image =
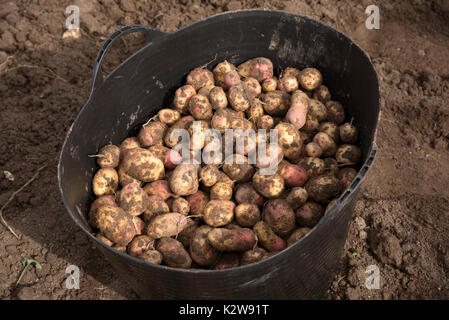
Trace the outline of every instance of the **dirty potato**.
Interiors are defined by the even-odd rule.
[[[118,187],[118,180],[119,182],[117,171],[113,168],[108,167],[106,168],[102,168],[98,170],[94,176],[92,183],[93,190],[94,194],[98,197],[105,195],[110,195],[115,193]]]
[[[282,237],[286,236],[294,229],[295,225],[295,215],[292,209],[286,200],[281,199],[268,200],[264,206],[263,215],[263,219],[274,232],[278,235]]]
[[[120,245],[125,246],[133,239],[136,233],[136,230],[134,226],[132,216],[128,214],[122,209],[116,206],[105,205],[98,208],[97,213],[97,223],[98,227],[102,234],[115,243]]]
[[[198,166],[193,164],[179,164],[174,170],[172,174],[169,179],[170,189],[176,194],[181,196],[185,196],[193,194],[197,192],[199,187],[198,176]]]
[[[101,148],[96,156],[97,158],[97,163],[101,168],[112,167],[110,168],[115,168],[119,165],[120,155],[120,148],[114,145],[110,144],[108,144]]]
[[[178,235],[184,228],[187,224],[187,219],[184,215],[177,213],[166,213],[157,216],[152,219],[149,223],[147,227],[146,234],[154,239],[159,239],[165,237],[169,237]]]
[[[248,203],[243,203],[238,205],[235,209],[235,219],[238,224],[243,227],[251,227],[260,220],[261,216],[258,206],[254,204]]]
[[[301,187],[294,187],[296,188],[292,188],[285,199],[293,210],[294,210],[301,206],[305,204],[308,198],[308,194],[305,188]]]
[[[359,161],[361,156],[361,152],[359,148],[353,145],[348,144],[344,144],[339,146],[335,154],[335,157],[338,162],[338,163],[342,164],[349,165],[357,164]]]
[[[306,227],[302,228],[299,228],[293,231],[287,240],[287,246],[291,246],[292,245],[302,238],[309,232],[311,231],[311,229]]]
[[[251,229],[246,228],[234,229],[233,230],[224,228],[213,228],[208,232],[207,237],[208,241],[212,247],[219,251],[246,251],[251,249],[255,246],[256,242],[256,237],[254,233]]]
[[[240,259],[240,264],[241,266],[250,264],[262,260],[266,258],[268,253],[265,249],[257,247],[256,248],[246,251],[243,253]]]
[[[220,252],[211,245],[208,240],[208,235],[214,228],[204,225],[196,229],[191,239],[189,249],[190,255],[193,261],[199,265],[204,266],[211,266],[219,259]]]
[[[184,268],[186,269],[191,267],[192,261],[190,256],[182,244],[182,243],[177,240],[172,238],[165,237],[157,241],[156,250],[162,254],[162,260],[167,266],[177,268]]]
[[[141,148],[134,148],[124,152],[122,161],[120,166],[123,166],[124,171],[129,175],[141,181],[146,182],[150,182],[162,179],[165,174],[165,170],[163,162],[153,155],[149,150]]]
[[[264,202],[264,198],[258,193],[257,192],[251,184],[252,183],[246,183],[239,185],[236,189],[235,196],[235,200],[240,204],[246,203],[249,204],[253,204],[259,207],[261,207],[262,206]]]
[[[213,200],[231,200],[233,193],[233,185],[225,182],[218,182],[212,186],[210,190],[210,199]]]
[[[256,191],[266,198],[274,198],[279,197],[284,190],[285,185],[284,180],[280,174],[276,173],[272,175],[262,175],[259,169],[254,175],[252,179],[253,185]]]
[[[324,207],[318,203],[311,201],[307,201],[304,205],[300,207],[295,211],[296,223],[302,227],[313,228],[318,222],[324,214]]]
[[[187,76],[186,82],[187,84],[193,86],[194,90],[198,90],[206,86],[211,86],[215,85],[214,77],[212,72],[206,69],[198,68],[196,68],[190,72]]]
[[[136,257],[142,255],[145,251],[150,250],[154,250],[154,248],[155,240],[152,238],[146,235],[139,235],[141,236],[137,236],[128,244],[127,249],[127,253],[132,256]]]
[[[309,198],[316,201],[328,201],[333,198],[334,198],[340,193],[341,189],[341,185],[339,181],[335,176],[331,175],[323,175],[311,178],[306,184],[305,187],[307,191]]]
[[[173,104],[175,108],[180,114],[184,115],[188,113],[189,107],[189,102],[192,97],[197,93],[195,89],[192,85],[184,85],[176,90],[174,99]]]
[[[310,91],[314,90],[319,87],[322,83],[322,77],[321,72],[314,68],[306,68],[301,71],[299,76],[298,79],[299,83],[304,90]]]
[[[215,227],[219,227],[224,226],[228,224],[233,220],[234,216],[235,203],[233,201],[219,200],[210,200],[205,207],[203,213],[203,218],[206,223],[210,226]]]
[[[253,226],[253,230],[258,239],[258,243],[264,248],[270,252],[277,252],[282,250],[286,248],[286,242],[280,237],[274,233],[267,223],[263,221],[259,221]]]
[[[126,212],[132,216],[138,216],[143,213],[147,206],[149,201],[147,193],[136,183],[130,183],[122,188],[119,195],[118,200],[119,206]]]

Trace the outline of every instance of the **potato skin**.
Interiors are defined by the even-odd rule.
[[[311,91],[319,87],[322,83],[322,76],[320,72],[317,69],[313,68],[304,68],[300,73],[298,80],[302,88],[308,91]]]
[[[284,116],[287,112],[289,108],[290,104],[290,95],[284,91],[277,90],[268,92],[261,95],[260,98],[263,103],[264,111],[268,114],[272,116]]]
[[[299,226],[303,227],[312,228],[316,225],[324,214],[324,210],[323,206],[313,201],[309,201],[295,211],[296,222]]]
[[[222,134],[226,131],[224,130],[231,128],[232,116],[232,115],[229,109],[225,108],[223,109],[217,110],[214,114],[211,121],[211,126],[212,128],[218,130]]]
[[[124,171],[129,175],[141,181],[146,182],[150,182],[162,179],[165,174],[165,170],[164,165],[161,160],[154,156],[149,150],[141,148],[135,148],[126,151],[123,155],[123,158],[120,166],[123,166]]]
[[[327,134],[323,132],[319,132],[314,136],[313,141],[314,142],[319,145],[322,151],[322,156],[325,157],[330,157],[334,155],[337,149],[337,146],[334,140]]]
[[[322,159],[313,157],[307,157],[303,159],[299,162],[300,166],[305,169],[309,178],[324,174],[325,165],[324,161]]]
[[[132,216],[138,216],[143,213],[148,205],[148,195],[138,184],[134,183],[130,183],[122,188],[119,195],[118,199],[119,205],[124,211]]]
[[[262,83],[262,88],[264,92],[268,92],[275,91],[277,87],[277,78],[272,77],[272,78],[265,79]]]
[[[115,244],[113,242],[103,235],[99,233],[99,234],[96,235],[96,238],[103,242],[106,245],[111,247]]]
[[[181,197],[180,198],[174,199],[171,206],[172,211],[175,212],[180,213],[187,216],[190,211],[190,207],[189,202],[185,199]]]
[[[240,259],[240,264],[241,266],[246,265],[262,260],[266,258],[268,253],[265,249],[257,247],[256,248],[246,251],[243,253]]]
[[[221,253],[211,245],[208,240],[208,235],[213,229],[211,226],[204,225],[196,229],[191,239],[189,249],[190,255],[193,261],[199,265],[204,266],[210,266],[214,265],[218,258]]]
[[[139,235],[141,236],[137,236],[128,244],[127,249],[127,253],[132,256],[136,257],[139,256],[149,249],[154,250],[154,248],[155,240],[150,237],[146,235]]]
[[[322,154],[322,150],[320,146],[317,143],[313,142],[309,142],[305,147],[305,152],[308,157],[312,157],[319,158]]]
[[[137,138],[138,137],[127,137],[120,145],[120,159],[122,156],[123,152],[127,150],[136,148],[140,148],[141,146]]]
[[[309,100],[306,96],[302,96],[297,94],[292,96],[291,101],[291,105],[286,115],[286,120],[293,125],[298,129],[300,129],[304,126],[306,122],[309,105]]]
[[[168,181],[164,180],[157,180],[147,184],[143,187],[143,189],[149,196],[154,195],[158,196],[163,200],[165,201],[173,195],[170,188]]]
[[[191,267],[192,261],[190,256],[183,246],[182,243],[177,240],[172,238],[165,237],[157,241],[156,250],[162,254],[162,259],[164,263],[168,266],[176,268],[186,268],[186,269]]]
[[[284,180],[280,174],[276,173],[272,175],[262,175],[259,170],[254,174],[252,181],[255,190],[263,196],[267,198],[274,198],[279,196],[284,190],[285,185]]]
[[[257,192],[251,184],[252,183],[246,183],[238,186],[235,193],[235,198],[238,204],[246,203],[253,204],[259,207],[261,207],[262,206],[264,202],[264,198],[258,193]]]
[[[254,169],[252,165],[248,164],[248,158],[239,154],[235,154],[227,158],[226,158],[222,168],[223,172],[233,180],[240,182],[246,182],[250,181],[254,173]]]
[[[273,66],[272,62],[268,59],[263,57],[258,57],[246,61],[238,66],[238,72],[241,77],[250,77],[254,78],[258,81],[261,82],[266,79],[273,77]]]
[[[183,115],[188,113],[188,108],[190,99],[196,94],[196,92],[195,88],[191,85],[184,85],[176,90],[174,100],[173,102],[175,109]]]
[[[254,225],[253,230],[256,235],[260,245],[270,252],[275,252],[280,251],[286,248],[286,244],[284,240],[273,232],[267,223],[263,221],[259,221]]]
[[[198,223],[192,219],[187,219],[187,224],[177,237],[177,240],[181,242],[186,249],[188,249],[190,245],[191,240],[195,232],[199,227]]]
[[[287,246],[291,246],[292,245],[307,234],[307,233],[311,231],[311,229],[306,227],[302,228],[299,228],[293,231],[289,237],[287,241]]]
[[[206,69],[198,68],[194,68],[187,76],[186,83],[189,85],[193,86],[194,90],[198,90],[206,86],[211,86],[215,85],[214,77],[212,72]]]
[[[179,164],[174,170],[172,174],[169,179],[170,189],[176,194],[182,196],[192,195],[198,191],[199,184],[198,179],[198,169],[197,165],[191,164]]]
[[[114,145],[111,144],[103,146],[98,153],[97,163],[101,168],[112,167],[110,168],[115,168],[119,165],[120,155],[120,148]]]
[[[358,131],[356,126],[351,123],[343,123],[339,128],[339,132],[340,138],[343,143],[349,144],[353,144],[357,141],[358,135]]]
[[[179,111],[173,109],[167,108],[163,109],[161,109],[158,113],[158,119],[163,123],[167,125],[172,125],[178,121],[181,117],[181,115]]]
[[[217,183],[219,176],[219,171],[216,165],[210,164],[203,167],[200,172],[200,176],[202,184],[207,187],[211,187],[216,183]]]
[[[166,237],[176,236],[184,229],[187,224],[187,219],[184,215],[177,213],[167,213],[156,216],[149,223],[147,227],[146,234],[151,237],[155,239]]]
[[[162,262],[162,255],[159,251],[155,250],[148,250],[139,255],[138,258],[146,261],[147,262],[160,265]]]
[[[225,108],[228,106],[228,102],[227,97],[222,87],[215,86],[210,90],[209,95],[209,100],[213,108],[213,109],[217,110]]]
[[[197,191],[197,192],[187,197],[187,201],[189,202],[190,210],[191,215],[203,215],[204,210],[206,206],[209,201],[209,196],[205,193],[201,191]]]
[[[249,98],[252,99],[257,97],[261,94],[262,90],[260,83],[257,80],[257,79],[250,77],[243,79],[243,83],[246,87],[246,91]]]
[[[135,237],[136,231],[133,222],[132,217],[119,207],[113,206],[104,205],[98,209],[97,214],[98,219],[97,220],[98,227],[102,234],[115,243],[120,245],[125,246]]]
[[[327,109],[324,104],[317,100],[313,99],[309,99],[309,104],[308,113],[320,122],[325,121],[327,118]]]
[[[339,179],[343,189],[347,189],[351,184],[351,183],[357,175],[357,171],[353,168],[342,168],[338,173],[337,177]]]
[[[246,251],[251,249],[255,246],[256,242],[256,237],[254,233],[251,229],[246,228],[234,229],[234,230],[223,228],[214,228],[207,234],[207,238],[210,245],[214,248],[219,251]]]
[[[291,190],[288,194],[285,200],[289,203],[290,207],[294,210],[301,206],[305,204],[308,198],[308,194],[305,188],[301,187],[296,187],[291,189]]]
[[[338,143],[340,139],[338,127],[335,123],[331,122],[322,122],[318,128],[318,129],[319,132],[323,132],[327,134],[332,138],[335,143]]]
[[[210,226],[214,227],[218,227],[225,226],[233,220],[234,216],[235,203],[231,201],[221,200],[210,200],[204,209],[203,214],[203,218],[206,223]]]
[[[247,110],[250,106],[250,102],[247,96],[246,92],[246,88],[244,84],[242,83],[238,83],[229,88],[228,93],[228,100],[230,105],[234,110],[239,111],[243,111]]]
[[[334,198],[340,193],[341,189],[341,185],[339,180],[335,176],[327,175],[320,175],[322,176],[315,177],[311,179],[306,183],[305,187],[308,193],[310,199],[317,201],[328,201],[333,198]]]
[[[307,171],[300,166],[288,162],[284,160],[278,165],[278,172],[284,180],[286,186],[293,187],[300,187],[304,185],[308,178]]]
[[[114,168],[106,167],[108,168],[102,168],[98,170],[94,176],[92,183],[93,189],[94,194],[98,197],[105,195],[109,195],[114,194],[118,187],[118,174]]]
[[[295,227],[295,215],[292,209],[286,200],[282,199],[268,200],[264,206],[263,215],[263,219],[278,236],[284,237],[288,235]]]
[[[213,113],[213,109],[207,97],[201,94],[196,94],[190,99],[189,104],[189,110],[192,116],[197,120],[208,120],[212,119]]]
[[[217,65],[213,70],[214,78],[215,78],[215,82],[217,86],[224,86],[224,78],[227,72],[234,70],[236,70],[236,67],[232,64],[227,61],[223,61],[218,64]]]
[[[160,121],[152,121],[149,123],[144,125],[140,130],[138,136],[139,141],[142,147],[147,147],[151,147],[150,146],[162,144],[167,128],[167,125]]]
[[[318,100],[324,104],[326,104],[331,99],[331,95],[328,88],[324,85],[320,85],[319,87],[315,89],[312,96],[314,100],[315,99]]]
[[[345,113],[343,107],[339,102],[335,101],[329,101],[326,103],[327,111],[327,117],[328,121],[332,122],[338,125],[342,124],[344,122],[345,118]]]
[[[89,212],[89,224],[95,228],[98,228],[97,219],[98,219],[97,215],[98,209],[102,206],[107,205],[111,206],[118,207],[117,203],[115,201],[115,196],[111,195],[105,195],[98,197],[91,205]]]
[[[226,253],[222,254],[218,261],[213,268],[215,270],[219,270],[231,268],[240,266],[239,265],[239,256],[237,253],[229,252],[230,253]]]
[[[231,184],[224,182],[218,182],[212,186],[210,192],[210,199],[213,200],[231,200],[233,193],[233,188]]]
[[[260,211],[257,205],[249,203],[242,203],[244,204],[239,204],[235,209],[235,219],[238,224],[243,227],[251,227],[260,220],[261,216]]]
[[[153,195],[148,197],[148,203],[143,213],[143,218],[146,223],[150,223],[152,219],[156,216],[161,215],[159,214],[169,213],[170,211],[169,207],[166,202],[162,200],[159,196]]]
[[[339,164],[357,164],[359,161],[361,156],[361,152],[359,148],[353,145],[345,144],[339,146],[336,152],[335,157]]]
[[[292,161],[296,160],[301,156],[302,142],[300,136],[296,127],[289,123],[282,122],[275,126],[275,130],[278,130],[278,144],[282,147],[284,152],[284,156]]]

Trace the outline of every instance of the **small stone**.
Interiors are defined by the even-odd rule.
[[[242,5],[240,1],[230,1],[226,6],[226,10],[229,11],[234,11],[242,9]]]
[[[14,181],[15,180],[15,176],[9,171],[5,170],[3,172],[5,178],[10,181]]]
[[[358,230],[362,230],[366,228],[366,224],[365,220],[361,217],[356,217],[354,221],[355,222],[355,226],[356,226]]]
[[[120,8],[125,11],[130,12],[134,12],[136,9],[135,5],[133,1],[134,0],[121,0],[120,3]]]
[[[72,28],[74,29],[70,29],[63,33],[62,39],[76,39],[80,38],[81,34],[80,29],[78,28]]]
[[[421,48],[418,52],[418,54],[420,57],[424,57],[426,54],[424,50],[422,49]]]
[[[368,235],[366,231],[360,231],[359,234],[360,239],[365,240],[367,239]]]

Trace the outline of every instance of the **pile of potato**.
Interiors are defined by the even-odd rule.
[[[360,150],[356,145],[358,131],[352,121],[345,123],[345,114],[341,103],[332,100],[328,88],[322,84],[322,75],[317,69],[309,68],[301,70],[291,67],[285,69],[278,78],[273,75],[273,63],[267,58],[259,57],[244,62],[237,67],[226,61],[220,63],[211,71],[204,68],[194,69],[188,74],[185,85],[176,90],[172,106],[161,110],[142,127],[137,137],[126,138],[119,146],[109,144],[100,149],[96,157],[100,167],[93,179],[93,190],[97,199],[90,205],[89,222],[98,231],[97,238],[113,248],[152,263],[178,268],[221,269],[245,265],[267,258],[293,244],[304,236],[315,226],[357,174],[355,167],[361,156]],[[172,149],[180,140],[170,134],[176,129],[184,129],[193,136],[193,121],[199,121],[202,129],[214,128],[224,135],[226,129],[277,129],[279,145],[277,154],[269,159],[278,162],[277,171],[271,175],[261,174],[260,169],[269,165],[266,161],[248,162],[249,143],[246,139],[242,154],[233,154],[230,162],[219,165],[182,163],[180,153]],[[191,144],[192,153],[204,149],[208,142],[203,135],[195,135]]]

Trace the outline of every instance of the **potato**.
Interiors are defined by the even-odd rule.
[[[203,120],[199,120],[189,124],[187,127],[187,130],[190,136],[190,149],[193,150],[198,150],[202,149],[205,145],[205,141],[206,133],[209,128],[209,124],[208,121]]]
[[[236,189],[235,196],[236,201],[240,204],[244,203],[249,204],[253,204],[259,207],[261,207],[262,206],[264,202],[264,198],[258,193],[257,192],[250,183],[240,184]]]
[[[164,201],[158,196],[154,195],[148,197],[148,204],[143,213],[143,218],[146,223],[150,223],[154,217],[159,215],[162,214],[169,213],[170,211],[168,204]]]
[[[234,230],[223,228],[213,228],[207,233],[207,238],[210,245],[214,248],[219,251],[246,251],[251,249],[255,246],[256,242],[256,237],[254,233],[251,229],[246,228],[234,229]]]
[[[239,111],[243,111],[247,110],[250,106],[250,101],[248,96],[246,92],[246,86],[242,83],[238,83],[240,84],[236,84],[229,88],[228,93],[228,100],[230,105],[234,110]]]
[[[253,185],[256,191],[266,198],[274,198],[279,197],[284,190],[284,180],[280,174],[276,173],[272,175],[262,175],[259,169],[254,175],[252,179]]]
[[[299,83],[304,90],[310,91],[314,90],[319,87],[322,83],[322,76],[320,72],[317,69],[313,68],[306,68],[301,71],[299,76],[298,79]]]
[[[339,171],[339,166],[337,161],[333,158],[330,157],[328,158],[323,159],[324,163],[324,174],[329,175],[337,176],[337,175]]]
[[[311,142],[313,142],[312,141],[314,134],[315,133],[302,131],[300,129],[299,134],[301,141],[303,141],[303,145],[307,144]]]
[[[118,206],[115,201],[115,196],[111,195],[105,195],[98,197],[91,205],[89,212],[89,224],[95,228],[98,228],[97,221],[97,215],[98,209],[102,206],[106,205],[118,207]]]
[[[133,218],[132,216],[133,224],[134,226],[136,231],[136,235],[141,235],[144,231],[146,228],[146,226],[144,222],[141,218],[134,216]]]
[[[143,213],[146,208],[147,208],[149,199],[147,194],[138,184],[134,183],[130,183],[122,188],[119,195],[118,200],[119,206],[127,213],[132,216],[138,216]]]
[[[102,205],[97,211],[97,223],[98,227],[102,234],[115,243],[120,245],[125,246],[135,237],[136,231],[133,223],[132,216],[128,214],[122,209],[116,206]]]
[[[177,131],[182,129],[186,130],[189,125],[195,120],[192,116],[187,116],[182,118],[168,129],[166,133],[164,138],[164,142],[167,147],[172,148],[178,144],[181,140],[181,137]]]
[[[318,144],[314,142],[309,142],[305,147],[305,152],[308,157],[313,157],[318,158],[322,155],[322,151],[323,152],[321,148]]]
[[[189,202],[190,209],[190,213],[193,215],[203,215],[204,210],[206,206],[209,201],[209,199],[208,195],[201,191],[199,191],[187,197],[187,201]]]
[[[158,196],[163,200],[165,201],[173,195],[170,188],[168,181],[164,180],[158,180],[153,182],[152,182],[145,185],[143,189],[149,196],[154,195]]]
[[[238,254],[230,252],[231,253],[225,253],[221,255],[219,259],[215,265],[213,269],[216,270],[220,270],[230,268],[238,267],[240,258]]]
[[[211,91],[215,86],[213,85],[209,85],[204,87],[203,86],[200,90],[199,89],[197,93],[203,95],[207,97],[209,97],[209,95]]]
[[[343,107],[339,102],[335,101],[329,101],[326,103],[327,111],[327,117],[328,121],[332,122],[338,125],[342,124],[344,121],[345,117],[345,113]]]
[[[335,157],[337,161],[341,164],[357,164],[359,161],[361,156],[361,152],[359,148],[353,145],[348,144],[344,144],[339,146],[336,152]]]
[[[147,235],[155,239],[174,236],[178,235],[184,228],[187,224],[187,219],[184,215],[177,213],[164,213],[153,218],[148,224],[146,232]]]
[[[301,167],[297,165],[292,164],[285,160],[282,160],[278,167],[278,172],[282,177],[286,186],[293,187],[300,187],[304,185],[308,178],[306,170]]]
[[[308,194],[305,188],[301,187],[295,187],[290,190],[290,191],[285,199],[292,209],[294,210],[301,206],[305,204],[308,198]]]
[[[327,118],[327,109],[325,105],[318,100],[313,99],[309,99],[309,106],[308,113],[315,118],[320,122],[325,121]]]
[[[228,102],[227,97],[222,87],[214,86],[210,91],[208,96],[213,109],[217,110],[225,108],[228,106]]]
[[[337,146],[333,139],[327,134],[323,132],[319,132],[314,136],[313,141],[314,142],[319,145],[322,151],[322,156],[327,157],[334,156],[337,149]]]
[[[128,244],[127,249],[127,253],[132,256],[136,257],[139,256],[149,249],[154,250],[154,248],[155,240],[150,237],[146,235],[139,235],[141,236],[137,236]]]
[[[156,157],[163,162],[165,161],[166,155],[170,149],[162,145],[154,145],[148,148],[148,150]]]
[[[319,122],[317,118],[313,115],[311,113],[307,113],[306,117],[306,121],[302,129],[303,130],[307,132],[313,132],[317,130],[319,126]]]
[[[122,155],[124,151],[135,148],[140,148],[141,146],[137,138],[138,137],[127,137],[120,145],[120,158],[122,158]]]
[[[205,222],[209,225],[213,227],[217,227],[224,226],[231,222],[233,220],[234,216],[235,203],[231,201],[221,200],[210,200],[205,207],[203,213],[203,218]]]
[[[291,100],[291,105],[286,115],[287,121],[296,127],[294,128],[301,129],[305,125],[307,117],[310,101],[305,95],[293,94]]]
[[[219,176],[219,171],[216,165],[211,164],[203,167],[200,172],[200,178],[203,185],[207,187],[210,187],[217,183]]]
[[[115,244],[111,247],[118,251],[123,252],[121,253],[126,253],[126,246],[121,245],[117,244]]]
[[[114,145],[110,144],[106,145],[101,148],[96,156],[97,158],[97,164],[102,168],[106,168],[108,167],[115,168],[119,165],[120,153],[120,148]]]
[[[189,248],[191,240],[195,232],[199,227],[197,222],[192,219],[187,219],[187,224],[182,231],[178,234],[177,239],[177,240],[181,242],[185,248]]]
[[[357,171],[353,168],[342,168],[338,173],[337,177],[340,179],[340,183],[342,184],[342,188],[345,189],[349,188],[349,185],[350,187],[352,181],[354,180],[357,175]]]
[[[171,207],[171,210],[174,212],[180,213],[186,216],[187,216],[190,211],[190,207],[189,202],[185,199],[181,197],[178,198],[173,200]]]
[[[193,261],[199,265],[204,266],[211,266],[215,264],[219,258],[220,252],[211,245],[208,240],[208,235],[214,228],[204,225],[196,229],[191,239],[189,249],[190,255]]]
[[[109,195],[115,193],[118,187],[118,176],[117,171],[113,168],[108,167],[106,168],[102,168],[98,170],[94,176],[92,183],[93,190],[94,194],[98,197],[105,195]]]
[[[256,248],[246,251],[243,253],[240,259],[240,264],[241,266],[250,264],[261,260],[266,258],[268,253],[265,249],[257,247]]]
[[[266,152],[264,156],[263,151],[257,151],[262,153],[257,155],[256,164],[257,168],[267,168],[271,166],[276,163],[277,165],[283,160],[284,156],[284,152],[281,146],[279,144],[273,149],[274,151],[272,155],[271,152],[271,147],[268,145],[266,145]]]
[[[180,164],[174,169],[173,173],[169,179],[170,190],[176,194],[182,196],[190,195],[196,193],[198,190],[199,185],[198,178],[198,166],[191,164]]]
[[[318,100],[324,104],[326,104],[331,99],[331,95],[328,88],[326,86],[322,85],[321,85],[313,91],[313,93],[312,98]]]
[[[251,99],[258,97],[261,94],[262,90],[261,86],[258,81],[254,78],[250,77],[243,79],[243,83],[246,87],[246,92],[248,97]]]
[[[296,128],[296,127],[288,123],[282,122],[275,126],[275,130],[278,130],[278,141],[279,145],[283,148],[284,154],[285,157],[291,160],[297,160],[301,155],[302,141]]]
[[[258,206],[254,204],[248,203],[243,203],[238,205],[235,209],[235,219],[238,224],[243,227],[251,227],[260,220],[261,216]]]
[[[208,120],[212,119],[213,113],[213,109],[207,97],[203,95],[199,94],[196,94],[190,99],[189,104],[189,110],[192,116],[197,120]]]
[[[223,182],[231,184],[233,187],[235,182],[236,181],[232,180],[228,175],[227,176],[224,172],[220,171],[219,172],[219,178],[217,182]]]
[[[263,219],[273,231],[278,235],[282,237],[286,236],[294,229],[295,225],[295,215],[292,209],[286,200],[282,199],[273,199],[275,200],[270,200],[265,203],[263,213]]]
[[[184,85],[176,90],[174,99],[173,104],[175,108],[175,110],[184,115],[188,113],[189,107],[188,109],[190,99],[195,95],[196,95],[196,91],[194,87],[191,85]]]
[[[313,157],[307,157],[303,159],[299,162],[300,166],[305,169],[309,178],[314,177],[320,175],[324,173],[325,165],[323,160],[319,158]]]
[[[141,148],[137,148],[128,150],[123,154],[123,158],[120,165],[128,175],[137,179],[144,182],[150,182],[162,179],[165,174],[165,169],[162,161],[157,158],[148,150]]]
[[[193,86],[194,90],[198,90],[206,86],[211,86],[215,85],[214,77],[212,72],[206,69],[196,68],[190,72],[187,76],[186,82],[187,84]]]
[[[249,60],[243,63],[238,66],[238,72],[241,77],[254,77],[257,81],[261,82],[273,76],[273,66],[272,62],[268,59],[263,57],[258,57]]]
[[[339,132],[340,138],[343,143],[349,144],[353,144],[357,141],[358,135],[358,131],[356,127],[351,123],[346,123],[339,126]]]
[[[96,238],[102,242],[106,245],[111,247],[115,244],[113,242],[103,235],[99,233],[99,234],[96,235]]]
[[[328,205],[326,207],[324,214],[325,216],[328,213],[333,206],[338,200],[338,198],[336,198],[334,199],[328,203]]]
[[[180,112],[176,110],[168,108],[164,108],[166,109],[161,109],[158,113],[158,119],[163,123],[167,125],[172,125],[178,121],[181,117]]]
[[[264,115],[264,109],[262,104],[260,100],[256,98],[257,99],[252,99],[250,102],[250,108],[246,110],[246,114],[247,118],[255,124],[256,124],[259,118]]]
[[[224,134],[225,130],[230,128],[231,126],[232,117],[231,112],[227,109],[220,109],[215,112],[212,118],[211,123],[212,128],[217,130],[221,133]]]
[[[156,249],[158,251],[162,254],[162,260],[167,266],[177,268],[184,268],[186,269],[191,267],[192,261],[190,256],[183,246],[181,242],[177,240],[172,238],[164,237],[157,242]]]
[[[283,90],[290,93],[298,89],[299,86],[298,81],[296,77],[292,75],[284,75],[280,78],[280,82],[282,85]]]
[[[313,228],[319,221],[324,214],[324,210],[323,206],[315,202],[309,201],[295,211],[296,222],[299,226],[304,227]]]
[[[282,250],[286,248],[286,244],[284,240],[273,232],[273,231],[265,221],[259,221],[254,225],[253,230],[256,236],[257,236],[258,242],[262,247],[271,252],[277,252]]]
[[[274,122],[273,118],[269,115],[263,115],[257,119],[257,128],[259,129],[263,129],[268,130],[274,127]]]
[[[323,132],[330,136],[336,144],[340,140],[338,127],[335,123],[331,122],[322,122],[318,128],[319,133],[320,132]]]
[[[227,61],[224,61],[220,63],[213,69],[214,79],[215,77],[215,82],[217,86],[222,86],[222,88],[225,84],[224,78],[227,72],[232,71],[232,70],[236,71],[236,67],[232,64]]]
[[[224,75],[224,83],[223,88],[227,90],[229,90],[232,86],[240,84],[241,82],[240,76],[237,71],[233,70],[231,70]]]
[[[298,78],[300,74],[300,70],[296,68],[292,67],[286,67],[281,73],[281,77],[292,76]]]
[[[238,154],[234,154],[225,159],[225,163],[223,165],[222,169],[225,174],[231,179],[240,182],[246,182],[250,181],[252,176],[253,176],[254,170],[253,166],[248,163],[248,158],[242,155]]]
[[[287,241],[287,246],[291,246],[292,245],[305,236],[311,229],[309,228],[303,227],[305,228],[299,228],[293,231],[289,237]]]
[[[147,250],[137,257],[147,262],[159,265],[162,263],[162,255],[159,251],[155,250]]]
[[[339,194],[341,190],[341,186],[338,179],[334,176],[328,175],[323,175],[311,178],[306,184],[305,187],[308,193],[310,199],[317,201],[328,201],[333,198],[334,198]]]
[[[277,78],[272,77],[274,78],[269,78],[264,80],[262,83],[262,88],[264,92],[271,92],[276,90],[277,86],[277,82],[278,82]]]
[[[232,184],[231,184],[224,182],[218,182],[212,186],[210,190],[210,199],[213,200],[231,200],[233,193],[233,189]]]
[[[260,98],[264,107],[264,111],[268,114],[272,116],[284,116],[287,112],[290,106],[290,95],[284,91],[276,90],[275,91],[267,92],[261,95]]]
[[[138,136],[139,141],[141,146],[145,147],[154,146],[152,145],[162,144],[167,128],[167,125],[160,121],[152,121],[149,123],[144,125],[140,130]]]

